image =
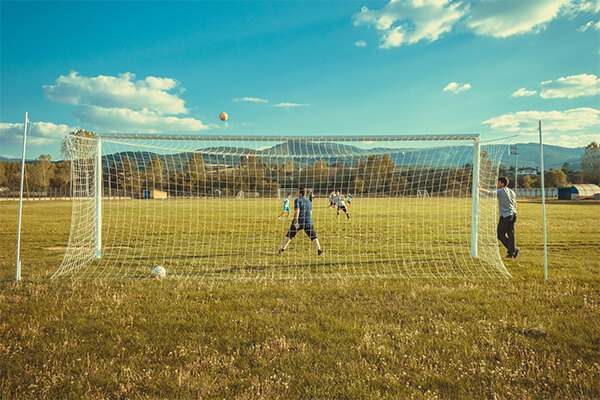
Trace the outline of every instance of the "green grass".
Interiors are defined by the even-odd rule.
[[[548,202],[549,280],[543,281],[543,244],[541,234],[541,208],[538,202],[520,201],[517,237],[522,255],[505,263],[513,279],[359,279],[227,281],[135,280],[85,281],[47,280],[61,262],[63,253],[50,248],[67,246],[70,223],[70,203],[57,201],[25,202],[22,240],[23,282],[13,283],[15,254],[17,202],[0,202],[0,398],[462,398],[559,399],[600,397],[600,204],[596,202]],[[297,252],[309,245],[307,238],[297,242]]]

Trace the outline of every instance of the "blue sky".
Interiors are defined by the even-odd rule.
[[[547,143],[575,147],[600,139],[600,0],[400,0],[396,1],[222,2],[1,2],[0,156],[19,157],[25,110],[33,122],[27,151],[32,157],[44,153],[59,159],[61,134],[79,128],[105,132],[176,132],[221,135],[417,134],[480,133],[486,138],[520,134],[517,142],[534,142],[537,120],[542,118]],[[229,114],[229,122],[221,123],[217,117],[222,110]]]

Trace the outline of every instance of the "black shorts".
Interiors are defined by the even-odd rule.
[[[313,225],[305,226],[307,225],[300,224],[298,228],[297,229],[293,221],[288,232],[285,236],[291,239],[301,230],[304,230],[307,235],[312,240],[317,239],[317,236]]]
[[[338,206],[338,210],[343,210],[346,214],[347,212],[347,210],[345,206]]]

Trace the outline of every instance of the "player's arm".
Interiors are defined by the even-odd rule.
[[[480,185],[478,188],[480,192],[481,192],[486,195],[491,196],[495,195],[496,193],[496,191],[490,191],[480,187]]]
[[[299,214],[300,211],[298,199],[295,199],[294,204],[294,223],[296,223],[298,222]]]

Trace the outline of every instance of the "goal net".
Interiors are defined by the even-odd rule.
[[[197,279],[386,277],[510,277],[502,261],[496,237],[497,200],[481,194],[478,188],[495,189],[500,157],[506,146],[497,144],[482,145],[478,135],[297,138],[293,137],[209,137],[105,134],[87,137],[70,134],[65,137],[72,166],[73,203],[70,239],[64,258],[54,278],[145,278],[158,266],[164,267],[168,278]],[[294,203],[300,187],[311,188],[313,228],[325,253],[319,256],[306,232],[299,231],[283,254],[278,254],[294,216]],[[284,212],[284,199],[289,192],[290,213]],[[342,197],[330,200],[337,190]]]

